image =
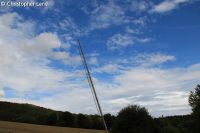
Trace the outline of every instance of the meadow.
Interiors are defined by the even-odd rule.
[[[71,128],[62,127],[46,126],[40,125],[28,124],[22,123],[10,122],[0,121],[0,133],[106,133],[102,130],[95,130],[87,129]]]

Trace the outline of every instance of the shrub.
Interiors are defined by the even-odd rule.
[[[156,133],[157,131],[155,124],[152,118],[149,114],[145,108],[142,108],[136,105],[132,105],[123,109],[119,112],[114,124],[113,129],[112,127],[112,132],[115,133]]]

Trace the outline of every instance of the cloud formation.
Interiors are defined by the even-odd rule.
[[[4,91],[2,90],[0,90],[0,97],[3,97],[4,95]]]
[[[143,1],[137,0],[133,1],[132,0],[130,6],[131,4],[130,9],[130,10],[137,13],[145,12],[149,10],[153,5],[154,4],[150,1],[146,1],[146,0]]]
[[[176,59],[175,57],[171,55],[167,55],[159,53],[155,53],[153,54],[139,54],[133,58],[133,60],[135,63],[140,65],[144,67],[145,66],[149,67],[162,64],[169,61],[175,61]]]
[[[150,20],[149,16],[154,14],[148,14],[150,9],[154,8],[154,12],[163,13],[175,9],[187,1],[185,0],[178,0],[164,1],[157,5],[147,1],[134,1],[126,0],[127,9],[122,5],[113,1],[107,3],[95,4],[95,10],[91,9],[91,12],[87,12],[88,24],[85,20],[83,23],[76,20],[76,12],[74,17],[70,16],[66,16],[60,20],[56,18],[56,22],[49,26],[56,25],[54,28],[36,31],[38,25],[33,21],[26,20],[17,13],[8,13],[0,16],[0,31],[5,31],[0,33],[0,96],[2,100],[17,102],[26,102],[58,110],[66,110],[77,113],[96,113],[91,93],[87,84],[87,81],[80,66],[80,59],[74,46],[75,42],[73,36],[79,36],[83,29],[89,28],[88,32],[95,32],[90,37],[102,35],[106,46],[98,46],[96,54],[90,55],[88,61],[91,66],[91,71],[103,109],[107,112],[116,113],[123,107],[129,104],[138,104],[147,107],[151,114],[155,116],[159,116],[163,114],[169,115],[169,109],[171,114],[183,114],[190,113],[190,109],[188,105],[187,98],[189,93],[199,81],[200,70],[200,66],[198,62],[182,66],[173,62],[180,60],[176,55],[167,54],[157,51],[152,50],[146,50],[147,54],[136,51],[134,45],[151,42],[154,39],[145,36],[150,34],[144,34],[140,27],[145,27]],[[125,56],[118,55],[126,46],[132,53]],[[88,36],[86,37],[81,36],[85,42],[89,42]],[[87,51],[95,53],[93,48],[97,46],[96,45]],[[117,32],[109,28],[117,27]],[[143,17],[137,14],[145,14]],[[84,25],[80,31],[80,26]],[[104,57],[104,61],[100,60]]]
[[[154,6],[154,8],[150,11],[158,13],[163,13],[171,11],[176,8],[181,4],[183,4],[191,1],[189,0],[166,0],[164,1],[159,4]]]
[[[116,34],[114,35],[108,39],[107,43],[108,49],[109,49],[113,50],[125,47],[132,45],[136,43],[146,43],[152,41],[150,40],[152,39],[148,38],[134,37],[134,36],[127,34]]]
[[[97,90],[100,94],[104,107],[107,112],[111,112],[116,113],[115,110],[119,110],[123,107],[130,104],[136,104],[147,107],[151,114],[155,116],[167,115],[184,114],[190,113],[190,109],[188,104],[188,100],[189,92],[199,83],[200,73],[200,64],[196,64],[189,66],[185,68],[181,67],[163,68],[162,65],[171,61],[175,61],[176,57],[159,53],[154,53],[150,54],[137,54],[134,58],[130,58],[125,62],[122,63],[118,62],[119,63],[106,64],[98,68],[94,69],[94,73],[99,74],[105,74],[112,75],[112,79],[107,79],[107,82],[103,82],[96,79],[95,82],[97,86]]]
[[[90,27],[91,30],[97,29],[106,28],[113,25],[121,25],[121,24],[129,22],[128,18],[127,18],[123,9],[112,1],[109,1],[109,2],[103,5],[98,6],[91,14]]]
[[[152,68],[147,67],[143,68],[139,67],[133,67],[126,70],[124,69],[119,73],[113,77],[113,84],[109,84],[102,85],[102,83],[99,83],[97,88],[101,88],[102,92],[99,91],[103,100],[105,109],[112,112],[117,109],[118,110],[123,107],[130,104],[136,104],[141,105],[147,107],[151,114],[155,116],[161,116],[162,114],[166,115],[185,114],[190,113],[190,109],[188,103],[188,99],[189,91],[192,90],[199,81],[200,75],[199,64],[191,66],[187,68],[175,68],[167,69],[154,67]],[[170,112],[166,111],[170,109]],[[113,94],[110,96],[108,95]]]
[[[53,51],[54,48],[61,48],[61,42],[58,37],[55,33],[45,32],[38,35],[32,35],[33,31],[31,31],[31,25],[27,22],[19,23],[18,19],[21,19],[19,15],[15,13],[8,13],[0,16],[0,30],[5,32],[1,32],[0,35],[1,36],[0,43],[1,48],[0,51],[0,60],[1,62],[0,67],[1,71],[0,81],[2,87],[12,88],[18,91],[22,91],[34,89],[38,89],[39,90],[44,89],[48,90],[49,89],[55,89],[64,87],[62,82],[67,81],[68,75],[71,79],[73,74],[71,74],[65,71],[53,69],[49,65],[52,59],[63,61],[67,64],[70,62],[70,64],[75,63],[78,57],[72,57],[69,52],[65,51]],[[29,29],[23,29],[27,27]],[[23,26],[23,28],[20,27]]]

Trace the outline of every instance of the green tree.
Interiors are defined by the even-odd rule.
[[[90,117],[86,115],[82,114],[78,114],[77,117],[77,126],[80,128],[91,128],[92,126]]]
[[[115,118],[116,117],[112,115],[108,113],[109,114],[105,114],[104,116],[105,122],[106,120],[106,124],[108,128],[108,129],[112,129],[111,128],[114,122]]]
[[[64,126],[71,127],[75,127],[75,118],[73,114],[69,112],[65,111],[67,112],[63,112],[61,118],[64,122]]]
[[[97,129],[102,130],[104,129],[103,122],[100,116],[98,115],[93,115],[89,116],[91,117],[91,124],[93,129]]]
[[[200,85],[196,85],[198,86],[196,87],[194,93],[192,90],[190,93],[189,99],[189,103],[192,108],[192,117],[194,121],[193,125],[192,123],[193,128],[195,131],[196,132],[200,132],[197,130],[200,130],[200,125],[199,127],[200,119]]]
[[[197,107],[199,110],[200,106],[200,85],[196,85],[198,86],[196,87],[194,93],[192,90],[190,93],[189,99],[189,103],[193,110],[194,111],[196,111]]]
[[[162,133],[180,133],[178,129],[172,126],[167,126],[162,129]]]
[[[129,106],[123,109],[119,112],[114,124],[113,129],[112,127],[112,132],[115,133],[156,133],[157,131],[157,129],[153,120],[145,108],[142,108],[136,105]]]
[[[46,122],[48,126],[49,125],[55,125],[57,122],[57,114],[55,113],[51,113],[47,118]]]

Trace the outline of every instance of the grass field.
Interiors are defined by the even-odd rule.
[[[56,127],[50,126],[36,125],[32,124],[18,123],[12,122],[8,122],[0,121],[0,133],[105,133],[104,131],[100,130],[81,129],[75,128]]]

